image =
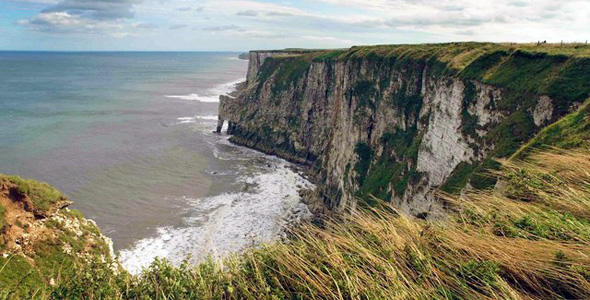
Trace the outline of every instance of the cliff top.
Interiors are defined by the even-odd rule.
[[[581,103],[590,96],[590,88],[587,84],[590,80],[590,44],[550,44],[544,43],[534,44],[461,42],[457,43],[435,44],[355,46],[349,49],[331,50],[275,50],[289,55],[278,55],[268,60],[268,66],[263,66],[259,75],[266,78],[268,72],[273,70],[272,66],[282,61],[293,66],[292,59],[304,63],[328,61],[352,61],[364,59],[398,67],[404,69],[416,64],[427,65],[433,75],[455,75],[468,80],[476,80],[483,83],[508,89],[513,92],[507,101],[508,107],[512,107],[523,99],[516,97],[527,93],[535,93],[541,95],[548,95],[557,101],[558,110],[567,110],[572,103]],[[293,55],[293,51],[299,51],[300,55]],[[288,71],[294,68],[283,68]]]
[[[319,54],[328,53],[335,54],[354,53],[358,56],[370,55],[371,53],[386,56],[398,56],[404,54],[408,54],[415,57],[420,57],[426,54],[435,54],[444,62],[453,62],[455,66],[459,67],[464,66],[470,61],[484,54],[499,51],[505,51],[512,52],[517,50],[534,54],[561,55],[571,57],[583,57],[590,58],[590,44],[584,43],[499,43],[473,42],[456,42],[454,43],[414,44],[369,45],[367,46],[354,46],[350,48],[330,49],[314,49],[292,48],[273,50],[253,50],[249,52],[279,53],[292,54],[296,53],[305,54],[309,54],[314,53]]]
[[[349,50],[357,56],[362,56],[374,54],[385,56],[395,56],[408,55],[415,58],[420,58],[435,55],[439,61],[448,63],[457,70],[461,70],[475,60],[483,56],[498,52],[512,53],[518,51],[532,55],[542,56],[546,55],[551,56],[557,56],[586,58],[590,57],[590,45],[577,43],[575,44],[554,44],[542,43],[538,44],[534,43],[525,44],[509,43],[486,43],[465,42],[461,43],[424,44],[412,45],[392,45],[358,46],[353,47]]]

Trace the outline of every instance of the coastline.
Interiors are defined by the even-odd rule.
[[[209,136],[211,148],[215,157],[220,161],[237,165],[228,191],[199,198],[186,198],[189,207],[183,219],[184,225],[159,227],[156,235],[139,240],[129,247],[119,252],[119,259],[124,268],[135,274],[151,264],[156,257],[164,258],[177,265],[186,259],[192,263],[199,263],[209,256],[222,257],[235,254],[250,248],[281,240],[288,236],[290,228],[314,217],[305,203],[303,195],[309,190],[314,190],[315,186],[304,171],[305,166],[295,164],[279,157],[266,154],[257,150],[230,142],[230,136],[223,134],[216,134],[204,129],[201,133]],[[200,128],[207,124],[213,127],[216,121],[213,117],[197,118],[192,119],[184,118],[179,120],[182,124],[201,123]],[[232,86],[232,90],[227,90],[217,97],[235,95],[243,85],[243,79],[238,82],[227,83],[219,86]],[[225,174],[213,174],[217,176],[228,176]]]

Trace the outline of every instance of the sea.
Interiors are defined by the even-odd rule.
[[[96,221],[104,234],[113,240],[115,250],[123,266],[135,274],[159,257],[176,264],[186,260],[196,263],[208,257],[217,257],[276,240],[293,215],[304,216],[309,214],[299,195],[301,188],[313,188],[312,184],[293,170],[292,165],[284,160],[231,144],[227,135],[212,133],[216,127],[219,95],[230,93],[236,84],[245,80],[248,62],[237,58],[240,53],[170,52],[0,52],[0,173],[17,175],[46,182],[57,188],[75,202],[72,208],[82,211],[86,217]]]

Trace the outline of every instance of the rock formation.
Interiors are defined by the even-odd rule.
[[[456,194],[467,185],[482,188],[493,186],[496,181],[484,171],[496,166],[494,159],[509,156],[543,127],[569,112],[589,96],[590,88],[579,76],[590,72],[590,60],[586,58],[535,52],[535,48],[485,43],[457,43],[451,44],[356,47],[345,50],[323,51],[252,51],[250,55],[247,84],[236,97],[222,96],[220,103],[220,122],[229,121],[228,131],[234,142],[310,166],[317,183],[319,204],[311,202],[316,211],[340,211],[360,205],[371,205],[377,198],[393,202],[406,212],[423,216],[435,214],[439,207],[434,192],[439,189]]]

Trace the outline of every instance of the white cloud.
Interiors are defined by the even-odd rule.
[[[130,23],[129,20],[133,18],[133,6],[140,3],[141,0],[63,0],[47,7],[38,14],[27,19],[20,20],[16,23],[37,31],[52,33],[105,33],[120,38],[128,36],[130,30],[143,28],[140,23]]]
[[[47,7],[41,12],[17,23],[33,30],[49,33],[99,33],[124,38],[132,36],[149,35],[150,40],[159,39],[172,45],[199,40],[207,41],[207,46],[212,38],[220,49],[238,43],[244,47],[280,47],[284,45],[315,47],[344,47],[356,44],[385,43],[437,42],[463,40],[528,42],[537,40],[560,41],[586,40],[590,34],[590,0],[566,0],[560,1],[536,0],[308,0],[301,2],[260,2],[252,0],[73,0],[21,0],[25,2],[47,1]]]

